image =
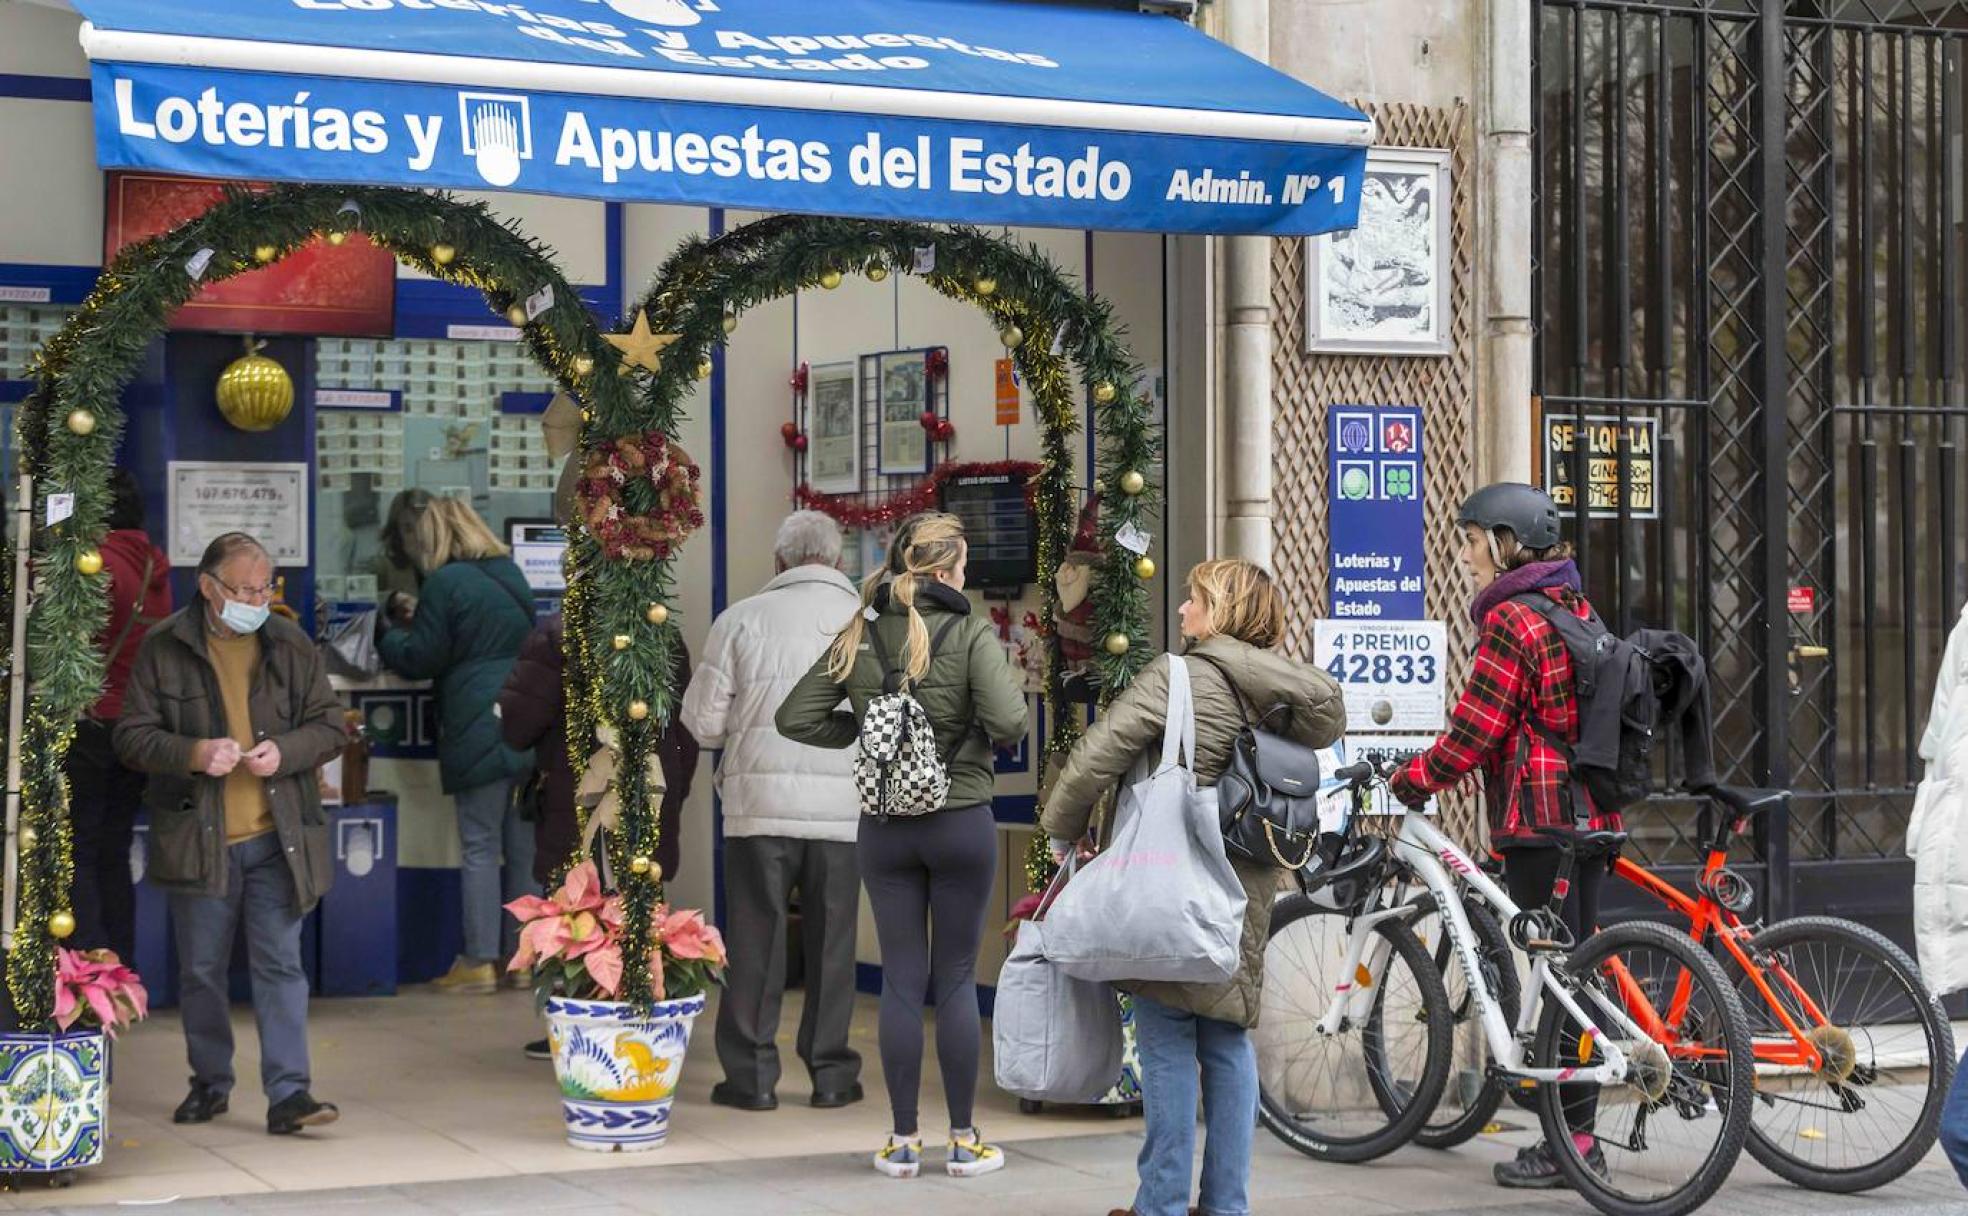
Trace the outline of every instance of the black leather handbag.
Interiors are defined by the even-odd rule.
[[[1223,665],[1204,656],[1195,655],[1215,668],[1229,684],[1242,722],[1227,767],[1218,780],[1219,813],[1226,851],[1234,857],[1299,871],[1313,860],[1319,832],[1318,794],[1321,774],[1316,750],[1269,731],[1252,722],[1240,690]],[[1261,716],[1259,723],[1267,723],[1282,710],[1289,720],[1290,706],[1282,703]]]

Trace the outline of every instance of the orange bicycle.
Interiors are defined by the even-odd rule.
[[[1905,953],[1878,932],[1849,920],[1817,916],[1795,918],[1764,928],[1742,920],[1756,896],[1749,879],[1727,866],[1729,841],[1786,798],[1784,792],[1718,787],[1706,792],[1725,812],[1700,848],[1707,856],[1692,896],[1624,856],[1615,860],[1612,872],[1652,896],[1688,925],[1690,934],[1728,967],[1751,1026],[1756,1077],[1748,1149],[1755,1159],[1787,1181],[1813,1189],[1847,1194],[1875,1188],[1903,1175],[1931,1149],[1956,1065],[1950,1023]],[[1433,1147],[1449,1147],[1478,1133],[1493,1117],[1504,1093],[1499,1083],[1485,1080],[1483,1062],[1470,1061],[1452,1074],[1445,1099],[1416,1140]],[[1447,973],[1452,1012],[1459,1012],[1467,985]],[[1486,935],[1478,925],[1478,937],[1491,937],[1496,955],[1505,957],[1500,932]],[[1457,971],[1453,956],[1438,952],[1438,964]]]

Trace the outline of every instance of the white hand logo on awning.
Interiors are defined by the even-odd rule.
[[[494,187],[510,187],[519,179],[522,161],[532,157],[529,104],[523,96],[475,93],[460,93],[460,104],[465,153],[474,158],[477,171],[484,181]]]
[[[604,0],[607,6],[623,17],[631,21],[668,26],[690,26],[700,23],[701,17],[683,0]]]

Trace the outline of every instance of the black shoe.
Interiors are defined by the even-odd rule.
[[[194,1081],[188,1095],[176,1109],[172,1117],[175,1124],[204,1124],[229,1110],[229,1099],[227,1094]]]
[[[305,1129],[333,1124],[339,1117],[338,1108],[331,1104],[318,1101],[304,1090],[281,1101],[270,1108],[267,1118],[267,1126],[269,1135],[290,1135]]]
[[[532,1060],[551,1061],[552,1057],[551,1044],[550,1039],[541,1039],[526,1043],[522,1049],[525,1057]]]
[[[865,1090],[859,1082],[844,1090],[816,1091],[812,1094],[810,1101],[811,1106],[818,1109],[837,1109],[863,1101],[865,1097]]]
[[[735,1089],[727,1081],[714,1085],[710,1100],[715,1104],[746,1111],[761,1112],[777,1110],[778,1104],[776,1096],[771,1094],[760,1095],[750,1094]]]
[[[1547,1145],[1542,1142],[1518,1152],[1514,1160],[1497,1164],[1492,1171],[1497,1185],[1508,1189],[1566,1189],[1570,1185],[1560,1170]],[[1586,1165],[1602,1177],[1606,1176],[1606,1166],[1602,1151],[1596,1142],[1584,1156]]]

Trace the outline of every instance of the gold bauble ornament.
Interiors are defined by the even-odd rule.
[[[888,277],[889,271],[885,265],[877,263],[869,266],[865,273],[867,278],[872,282],[878,283],[882,282]]]
[[[509,322],[514,328],[524,328],[529,322],[525,308],[521,305],[516,304],[509,309],[506,315]]]
[[[654,862],[649,856],[639,855],[632,859],[630,867],[633,872],[639,875],[650,873],[654,867]]]
[[[989,296],[994,294],[997,288],[997,281],[991,276],[980,276],[973,282],[974,289],[977,294],[983,296]]]
[[[572,367],[577,376],[586,377],[592,373],[595,367],[594,360],[588,355],[578,355],[572,361]]]
[[[633,641],[632,637],[627,634],[618,634],[613,636],[611,645],[615,651],[624,651],[629,649]]]
[[[1017,325],[1009,325],[999,331],[998,337],[1002,345],[1008,348],[1016,348],[1022,344],[1025,335]]]
[[[1131,644],[1129,637],[1123,633],[1116,632],[1108,635],[1105,640],[1104,647],[1108,654],[1117,657],[1124,655],[1129,651]]]
[[[75,567],[78,572],[86,576],[94,576],[100,574],[104,567],[104,562],[99,552],[95,550],[88,550],[79,554],[75,559]]]
[[[637,700],[631,702],[627,708],[627,716],[634,721],[641,721],[646,719],[650,712],[650,707],[645,701]]]
[[[253,252],[254,259],[261,264],[267,264],[273,262],[277,257],[279,252],[276,246],[269,244],[263,244],[256,247]]]
[[[1113,384],[1102,380],[1094,386],[1094,400],[1100,404],[1108,404],[1114,401],[1117,395],[1117,390]]]
[[[822,273],[819,278],[820,285],[823,289],[830,290],[838,288],[843,280],[841,272],[831,269]]]
[[[581,410],[581,419],[583,423],[588,423],[593,421],[593,411],[585,408]]]
[[[66,939],[74,933],[77,926],[76,921],[72,913],[66,910],[53,913],[48,920],[48,931],[55,939]]]
[[[456,252],[455,248],[448,244],[440,243],[432,246],[430,253],[432,261],[439,266],[449,266],[455,258]]]
[[[739,325],[739,316],[734,312],[727,311],[723,315],[721,323],[723,331],[727,336],[733,334]]]
[[[326,234],[325,239],[329,245],[338,247],[344,244],[347,238],[347,233],[339,231],[333,231]]]
[[[95,431],[97,423],[95,415],[87,409],[76,409],[67,416],[66,425],[71,432],[79,436],[87,436]]]
[[[1125,495],[1132,496],[1137,496],[1144,492],[1146,485],[1145,476],[1140,472],[1133,469],[1124,473],[1120,479],[1120,487]]]
[[[1150,558],[1144,556],[1137,559],[1133,565],[1133,571],[1138,578],[1145,581],[1153,578],[1157,569],[1155,562]]]
[[[249,343],[249,353],[232,363],[222,372],[215,390],[215,398],[221,414],[236,428],[250,432],[262,432],[276,427],[288,417],[294,404],[295,389],[290,375],[280,363],[259,353],[263,343]]]
[[[670,613],[666,605],[659,603],[652,603],[648,608],[645,614],[645,618],[651,625],[662,626],[668,621]]]
[[[22,827],[19,833],[19,844],[22,849],[33,849],[38,842],[38,833],[33,827]]]
[[[708,357],[702,357],[698,362],[695,369],[695,377],[700,380],[705,380],[710,378],[714,370],[714,362]]]

